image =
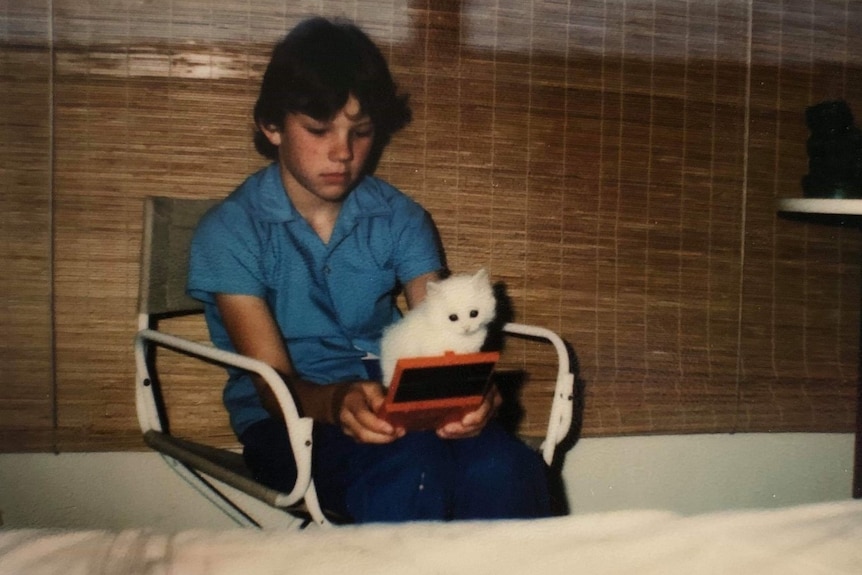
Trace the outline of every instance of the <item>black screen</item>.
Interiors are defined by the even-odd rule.
[[[491,373],[494,367],[494,362],[484,362],[456,365],[403,369],[393,402],[407,402],[480,395],[484,394]]]

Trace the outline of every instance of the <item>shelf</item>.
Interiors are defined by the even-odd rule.
[[[788,212],[822,214],[849,215],[862,215],[862,199],[832,199],[810,198],[787,198],[778,200],[777,206],[779,211]]]
[[[812,214],[820,216],[862,216],[862,199],[795,198],[786,198],[777,200],[777,208],[779,212],[799,214]],[[856,409],[857,413],[855,435],[852,489],[852,495],[854,499],[862,499],[862,377],[857,382],[858,390],[856,400]],[[853,218],[854,225],[859,226],[859,219]],[[859,358],[862,363],[862,347],[860,347]]]

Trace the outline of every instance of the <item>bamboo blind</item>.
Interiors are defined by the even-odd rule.
[[[51,63],[47,33],[47,15],[42,8],[23,5],[8,15],[0,11],[0,159],[0,312],[0,450],[21,449],[51,449],[53,445],[54,394],[52,374],[51,290],[50,285],[51,231],[49,212],[51,199],[50,156],[51,152],[49,104]]]
[[[54,0],[52,14],[40,2],[17,2],[0,13],[2,84],[2,258],[8,271],[0,285],[9,312],[0,317],[0,449],[109,449],[140,446],[134,413],[132,354],[142,198],[148,194],[209,197],[225,195],[262,163],[250,144],[250,109],[273,42],[304,16],[315,13],[353,18],[378,41],[414,107],[414,121],[389,147],[378,173],[423,203],[440,228],[451,269],[463,272],[487,266],[495,280],[504,283],[518,321],[541,324],[561,333],[573,347],[579,370],[583,435],[759,431],[849,431],[853,424],[859,329],[860,237],[853,225],[813,225],[776,216],[775,198],[798,196],[806,166],[804,108],[823,99],[844,98],[862,115],[860,3],[777,0],[521,2],[451,1],[235,2],[224,0],[116,4],[108,1]],[[220,403],[221,374],[199,372],[176,362],[177,385],[169,392],[184,431],[231,442]],[[540,433],[551,378],[548,352],[520,342],[509,345],[507,367],[530,372],[523,432]],[[180,322],[176,329],[204,340],[200,325]]]

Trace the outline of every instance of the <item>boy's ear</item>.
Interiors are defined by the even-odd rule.
[[[277,147],[281,145],[282,141],[282,132],[273,124],[266,125],[266,124],[261,123],[257,126],[263,134],[264,134],[271,144]]]

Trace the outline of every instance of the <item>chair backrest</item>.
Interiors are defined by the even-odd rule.
[[[186,282],[191,239],[196,225],[204,213],[220,200],[216,199],[179,198],[156,196],[150,196],[145,199],[141,270],[138,313],[147,316],[185,313],[203,310],[203,305],[186,294]]]

